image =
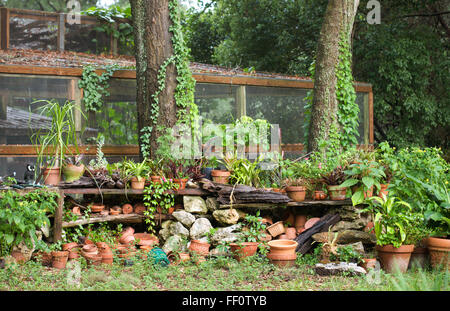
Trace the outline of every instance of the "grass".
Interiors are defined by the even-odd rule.
[[[242,262],[227,258],[214,258],[197,265],[191,262],[165,267],[155,266],[147,262],[136,261],[134,265],[126,267],[122,264],[118,263],[108,266],[99,266],[87,268],[83,262],[79,266],[70,264],[65,270],[59,270],[43,266],[39,263],[31,261],[21,265],[13,264],[0,271],[0,290],[17,291],[61,291],[72,290],[95,291],[182,291],[186,290],[197,291],[228,291],[232,290],[247,291],[311,291],[387,291],[404,290],[423,291],[428,290],[449,291],[449,273],[440,271],[427,271],[417,270],[402,274],[386,274],[382,271],[359,277],[339,276],[322,277],[315,274],[312,265],[318,260],[313,256],[299,256],[296,267],[286,268],[277,267],[269,263],[267,259],[255,256]]]

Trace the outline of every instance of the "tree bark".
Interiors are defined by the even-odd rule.
[[[350,43],[354,20],[359,2],[359,0],[329,0],[319,38],[316,56],[316,62],[313,94],[314,92],[311,114],[311,121],[309,126],[308,147],[308,152],[319,151],[319,142],[322,140],[328,140],[331,129],[333,125],[339,128],[337,112],[338,112],[338,104],[336,96],[336,85],[337,81],[336,70],[339,59],[339,42],[343,33],[348,37]]]
[[[158,128],[160,126],[171,128],[175,125],[177,118],[176,114],[177,108],[174,96],[175,89],[177,85],[176,76],[176,68],[174,64],[168,65],[165,77],[165,88],[159,93],[158,100],[158,113],[155,115],[156,119],[156,125],[152,120],[151,115],[155,113],[153,107],[157,103],[152,96],[158,91],[159,86],[158,73],[163,63],[173,55],[172,34],[169,29],[172,23],[169,14],[169,0],[160,0],[156,1],[148,0],[130,0],[132,13],[135,44],[136,72],[137,93],[136,95],[138,118],[138,129],[140,134],[143,127],[152,127],[150,139],[150,157],[153,158],[158,147],[157,140],[162,133]],[[141,155],[142,157],[142,137],[140,135],[139,142]]]

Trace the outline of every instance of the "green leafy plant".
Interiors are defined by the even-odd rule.
[[[105,137],[101,134],[100,133],[96,139],[96,158],[91,160],[89,163],[89,165],[92,169],[96,170],[101,169],[106,169],[108,166],[108,162],[104,156],[104,154],[102,150],[102,148],[105,142]]]
[[[344,246],[338,246],[336,252],[336,254],[332,253],[330,255],[330,260],[333,261],[338,261],[356,263],[361,263],[363,258],[363,255],[355,250],[351,245],[346,245]]]
[[[42,245],[38,242],[36,231],[45,226],[50,226],[49,213],[53,213],[57,205],[58,193],[51,191],[45,191],[38,189],[27,193],[21,194],[15,191],[5,191],[0,198],[0,256],[9,254],[15,245],[24,242],[28,247],[32,247],[33,243],[37,245]]]
[[[238,244],[244,242],[258,242],[262,238],[264,233],[266,229],[266,225],[262,221],[262,217],[260,217],[260,213],[258,209],[255,215],[247,214],[244,219],[244,228],[242,229],[237,242]]]
[[[144,179],[148,176],[148,169],[147,160],[143,160],[142,162],[136,162],[132,160],[128,160],[123,162],[123,167],[125,175],[130,179],[130,178],[134,177],[138,179],[138,181],[140,181]]]
[[[149,185],[144,188],[144,194],[143,201],[146,208],[144,215],[146,216],[145,221],[148,226],[149,232],[155,232],[155,228],[156,224],[154,217],[157,211],[158,207],[163,211],[168,211],[169,208],[174,206],[174,195],[172,190],[179,186],[170,181],[163,178],[163,183],[155,183],[151,182]]]

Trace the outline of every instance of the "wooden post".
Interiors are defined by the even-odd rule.
[[[78,143],[81,144],[81,136],[80,138],[82,127],[82,116],[81,118],[82,105],[81,101],[82,96],[82,92],[80,88],[78,86],[78,79],[75,78],[70,80],[69,91],[69,100],[75,101],[74,102],[74,104],[76,108],[74,112],[75,125],[75,129],[77,134],[78,139]]]
[[[236,94],[236,100],[237,118],[239,118],[246,115],[246,87],[243,85],[239,85],[241,86],[238,86]]]
[[[364,94],[363,111],[364,132],[363,142],[365,146],[369,144],[369,125],[370,121],[369,114],[369,93],[365,93],[367,94]]]
[[[60,52],[65,50],[65,14],[63,13],[59,13],[57,19],[58,30],[57,43],[57,50],[60,51]]]
[[[54,242],[60,241],[62,238],[62,218],[63,214],[64,198],[64,192],[63,190],[59,190],[59,197],[57,201],[57,206],[55,210],[54,217],[54,221],[53,238]]]
[[[9,22],[10,17],[10,13],[8,8],[0,8],[0,20],[1,22],[0,27],[1,31],[0,36],[0,49],[7,50],[9,47],[10,27],[10,20]]]
[[[373,111],[373,92],[371,89],[368,95],[368,101],[369,113],[368,111],[369,117],[369,143],[372,144],[374,143],[374,125],[373,120],[374,122]]]
[[[113,32],[110,36],[110,48],[111,54],[115,56],[118,55],[118,42],[116,37],[114,37]],[[117,31],[118,27],[117,21],[113,26],[115,31]]]
[[[9,101],[9,96],[8,91],[4,92],[5,93],[0,94],[0,120],[6,120],[7,118],[7,109]]]

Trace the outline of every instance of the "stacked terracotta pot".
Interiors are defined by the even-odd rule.
[[[288,240],[276,240],[268,242],[270,250],[267,256],[271,263],[278,266],[282,267],[295,265],[296,255],[296,248],[298,244],[296,241]]]
[[[88,265],[97,265],[101,264],[102,258],[101,254],[100,254],[96,245],[94,244],[86,244],[82,247],[81,251],[81,255],[87,260]]]

